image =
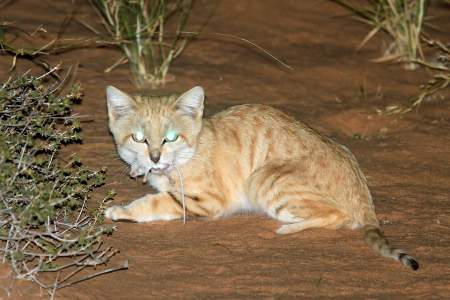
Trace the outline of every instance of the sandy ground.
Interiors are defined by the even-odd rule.
[[[199,83],[205,88],[207,95],[207,114],[235,104],[248,103],[263,103],[275,106],[301,119],[350,148],[359,160],[369,182],[378,214],[386,234],[396,246],[406,249],[420,261],[421,269],[414,273],[395,262],[376,256],[364,243],[359,232],[347,231],[311,230],[288,236],[278,236],[274,232],[279,223],[266,217],[243,215],[216,221],[190,220],[184,225],[180,221],[145,224],[119,223],[117,232],[105,239],[105,243],[121,250],[110,265],[117,265],[128,258],[129,270],[108,274],[59,291],[56,299],[241,299],[256,298],[279,299],[303,298],[382,299],[450,299],[450,242],[448,238],[450,221],[450,102],[432,102],[403,117],[379,117],[374,114],[375,109],[391,104],[408,104],[408,99],[428,77],[426,71],[409,72],[394,64],[377,64],[369,61],[382,53],[377,39],[357,53],[355,49],[369,29],[346,17],[346,12],[328,1],[265,0],[227,1],[200,1],[193,15],[193,31],[206,19],[216,4],[217,8],[205,31],[232,34],[254,41],[293,67],[293,71],[287,70],[240,42],[209,35],[192,42],[171,70],[177,80],[166,85],[165,90],[184,91]],[[127,91],[133,90],[128,68],[123,66],[108,74],[102,71],[120,57],[120,52],[109,49],[84,49],[49,58],[52,63],[79,64],[76,79],[82,84],[85,94],[82,105],[75,107],[77,113],[90,116],[83,126],[84,144],[70,147],[69,152],[78,152],[83,161],[93,168],[108,167],[107,188],[114,188],[118,194],[113,203],[125,203],[149,192],[149,188],[123,174],[124,165],[115,158],[113,140],[108,132],[104,90],[105,86],[111,84]],[[0,20],[14,21],[31,30],[41,23],[54,34],[65,16],[44,2],[28,0],[15,1],[0,12]],[[11,280],[7,266],[0,266],[0,298],[6,298],[9,290],[13,299],[46,298],[37,288],[26,283]],[[435,34],[443,39],[450,28],[449,7],[431,9],[437,17],[433,22],[444,31]],[[77,17],[100,28],[98,22],[87,1],[78,3]],[[12,58],[4,56],[0,58],[0,80],[5,81]],[[87,30],[73,23],[65,33],[70,36],[90,34]],[[24,70],[33,65],[20,59],[17,70]],[[60,7],[69,7],[62,1],[52,1]],[[99,200],[102,193],[96,192],[91,201]],[[360,93],[362,86],[366,96]]]

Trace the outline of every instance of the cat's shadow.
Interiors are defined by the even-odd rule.
[[[113,221],[116,223],[116,222],[119,223],[138,223],[138,222],[133,220],[127,219],[118,219]]]

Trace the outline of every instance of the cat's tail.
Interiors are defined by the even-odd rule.
[[[379,254],[384,257],[392,258],[399,261],[404,265],[414,270],[418,270],[419,266],[418,262],[412,257],[406,253],[402,250],[392,247],[390,243],[382,232],[379,227],[371,225],[367,225],[362,228],[364,235],[364,240],[373,250]]]

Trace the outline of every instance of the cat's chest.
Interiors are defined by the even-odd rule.
[[[168,174],[153,174],[149,176],[148,180],[148,184],[161,193],[166,192],[181,192],[181,188],[187,193],[191,194],[195,194],[203,189],[202,181],[194,181],[190,180],[192,174],[189,172],[185,172],[188,174],[183,174],[180,169],[180,173],[174,171]],[[194,178],[199,178],[199,176],[194,176]]]
[[[155,189],[159,192],[166,192],[171,190],[174,183],[172,179],[167,176],[163,175],[155,174],[150,176],[149,175],[148,183]]]

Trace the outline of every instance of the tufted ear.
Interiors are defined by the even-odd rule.
[[[130,96],[118,89],[112,86],[107,86],[106,90],[107,100],[108,113],[111,124],[112,123],[122,116],[128,114],[133,111],[134,107],[134,100]]]
[[[202,117],[203,113],[204,93],[203,87],[197,86],[182,94],[176,101],[176,104],[178,111],[185,115],[188,115],[194,118]]]

